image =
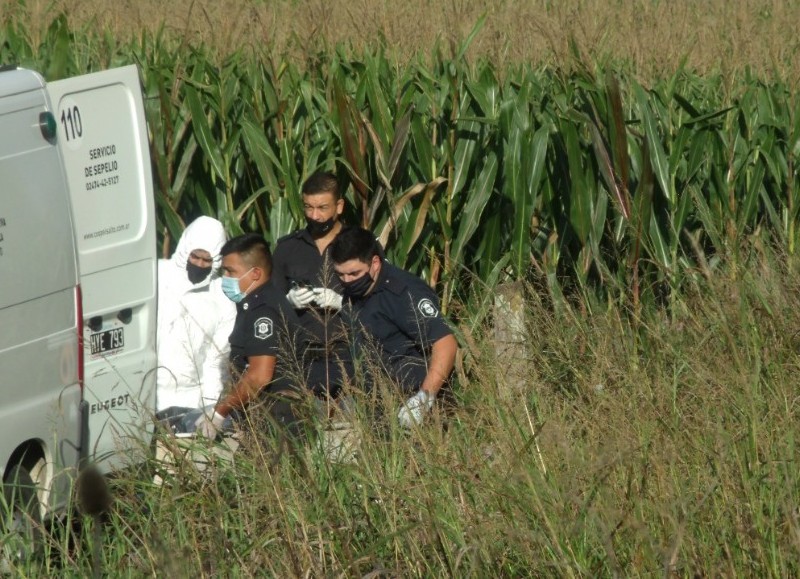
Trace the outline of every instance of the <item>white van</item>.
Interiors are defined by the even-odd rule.
[[[147,135],[138,70],[133,66],[46,84],[36,72],[12,68],[0,69],[0,393],[0,466],[7,500],[12,494],[9,489],[21,489],[24,496],[33,487],[38,501],[38,515],[62,510],[69,498],[70,482],[83,455],[95,461],[106,472],[144,457],[152,432],[152,416],[155,408],[156,250],[153,192]]]
[[[43,80],[33,72],[13,69],[0,71],[0,397],[0,464],[6,497],[15,484],[21,485],[23,495],[36,488],[38,497],[24,496],[25,501],[38,500],[41,509],[30,514],[38,518],[49,510],[59,510],[66,504],[70,491],[69,468],[77,466],[81,445],[82,318],[76,245],[68,190],[62,158],[57,145],[55,121]]]

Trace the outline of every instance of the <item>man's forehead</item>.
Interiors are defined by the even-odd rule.
[[[334,268],[336,272],[343,273],[347,273],[351,272],[358,271],[369,268],[369,264],[360,260],[356,258],[338,264],[334,263]]]
[[[223,267],[235,267],[239,266],[243,264],[243,259],[239,253],[231,253],[224,256],[222,260]]]
[[[321,192],[323,193],[305,194],[303,196],[303,204],[316,207],[324,205],[329,205],[335,203],[336,199],[332,192]]]
[[[210,252],[204,249],[202,249],[196,248],[198,249],[194,249],[190,252],[198,257],[205,258],[210,258],[211,256]]]

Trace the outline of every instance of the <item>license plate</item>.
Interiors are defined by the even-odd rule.
[[[98,354],[102,354],[118,350],[124,347],[124,328],[115,328],[90,335],[90,346],[92,355]]]

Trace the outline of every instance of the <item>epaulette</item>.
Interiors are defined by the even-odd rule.
[[[298,234],[303,230],[301,229],[296,230],[298,231],[293,231],[290,233],[288,233],[282,237],[279,237],[277,242],[274,244],[276,245],[281,242],[296,237],[298,237]]]
[[[397,295],[402,295],[406,291],[409,286],[406,280],[402,279],[402,277],[395,275],[393,275],[384,280],[384,288],[389,291]],[[398,271],[403,271],[398,268],[391,266],[388,262],[384,261],[384,265],[388,265]]]
[[[281,243],[288,240],[296,238],[300,238],[304,230],[305,229],[298,229],[288,234],[283,236],[276,241],[276,246]]]

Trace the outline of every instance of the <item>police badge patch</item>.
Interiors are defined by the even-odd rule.
[[[267,317],[261,317],[255,321],[254,326],[254,334],[255,338],[259,339],[264,340],[272,336],[273,332],[273,323],[271,319]]]
[[[420,313],[425,317],[434,317],[438,315],[438,310],[430,299],[426,298],[419,301],[417,307]]]

